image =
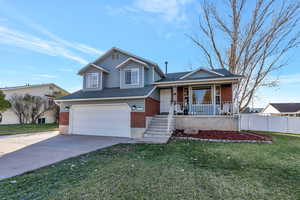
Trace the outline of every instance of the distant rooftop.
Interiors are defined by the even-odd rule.
[[[300,103],[270,103],[270,105],[271,105],[275,108],[280,112],[283,113],[292,112],[296,112],[300,111]]]
[[[50,86],[55,87],[59,89],[65,91],[63,92],[70,93],[64,89],[53,83],[46,83],[44,84],[28,84],[20,86],[6,87],[0,88],[0,90],[5,91],[19,89],[31,88],[35,87],[39,87]]]

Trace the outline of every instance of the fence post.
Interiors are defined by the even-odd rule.
[[[267,116],[267,131],[270,131],[270,116]]]
[[[289,133],[289,117],[287,115],[286,126],[286,132]]]

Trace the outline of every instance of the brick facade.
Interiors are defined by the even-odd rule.
[[[145,112],[131,112],[131,128],[145,128],[146,126],[146,117]]]
[[[145,112],[146,116],[152,116],[156,115],[160,113],[160,101],[157,100],[149,97],[145,99]]]
[[[178,103],[182,103],[183,101],[183,87],[178,87],[177,90],[177,101]]]
[[[232,85],[230,84],[226,84],[228,85],[221,85],[221,99],[222,103],[231,102],[232,102]]]
[[[146,126],[146,117],[149,116],[153,116],[160,113],[160,103],[159,101],[149,97],[145,99],[145,112],[131,112],[131,128],[145,128]]]
[[[60,112],[59,117],[59,125],[69,125],[69,112]]]

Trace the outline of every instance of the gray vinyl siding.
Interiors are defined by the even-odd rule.
[[[95,64],[98,65],[108,70],[109,72],[109,74],[105,75],[104,78],[104,88],[109,88],[120,87],[120,73],[118,69],[116,69],[116,67],[127,59],[129,58],[129,57],[120,53],[117,54],[119,54],[119,58],[117,59],[112,59],[111,53],[110,55],[109,55],[105,58],[99,62]]]
[[[188,78],[199,78],[208,77],[217,76],[215,74],[209,73],[205,71],[199,71],[187,77]]]
[[[149,64],[149,69],[145,68],[144,66],[140,64],[135,62],[131,62],[127,64],[129,68],[130,67],[138,67],[140,72],[139,79],[139,84],[135,86],[125,84],[124,75],[124,70],[127,66],[120,67],[122,68],[117,70],[116,66],[117,66],[129,58],[130,57],[119,52],[115,52],[113,53],[118,54],[118,59],[116,58],[112,59],[112,53],[99,61],[95,63],[97,65],[101,67],[106,69],[110,73],[102,73],[102,80],[101,87],[104,88],[128,88],[143,87],[146,85],[151,85],[153,82],[153,76],[155,81],[162,79],[155,69],[154,71],[154,65]],[[86,89],[85,85],[84,83],[83,89]],[[84,77],[84,82],[85,84],[85,76]],[[87,74],[90,70],[86,72]]]
[[[141,65],[137,63],[133,62],[130,62],[120,69],[120,88],[131,88],[144,87],[144,67]],[[139,71],[139,76],[138,81],[139,81],[137,85],[129,85],[125,83],[125,71],[129,69],[138,69]]]
[[[102,79],[103,81],[102,73],[103,75],[102,71],[95,69],[92,69],[88,70],[84,73],[83,78],[83,89],[86,90],[102,90],[103,83]],[[86,77],[88,73],[97,73],[99,74],[98,81],[98,86],[100,87],[96,88],[87,88],[86,85]]]
[[[161,79],[161,77],[158,72],[157,74],[157,71],[154,71],[154,77],[155,81],[157,81]]]
[[[144,99],[130,99],[126,100],[106,100],[88,101],[83,101],[64,103],[60,104],[60,112],[66,112],[70,111],[65,107],[67,107],[71,108],[72,105],[93,104],[110,104],[127,103],[131,108],[134,106],[136,106],[137,109],[131,111],[138,112],[144,112],[145,110],[145,104]]]
[[[153,66],[150,66],[149,69],[145,69],[144,76],[145,81],[145,85],[151,85],[153,82]]]

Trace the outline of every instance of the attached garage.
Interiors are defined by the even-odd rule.
[[[70,113],[70,118],[69,131],[71,134],[86,135],[106,136],[127,137],[131,137],[130,130],[130,114],[131,110],[127,103],[122,104],[97,104],[75,105],[71,106]]]

